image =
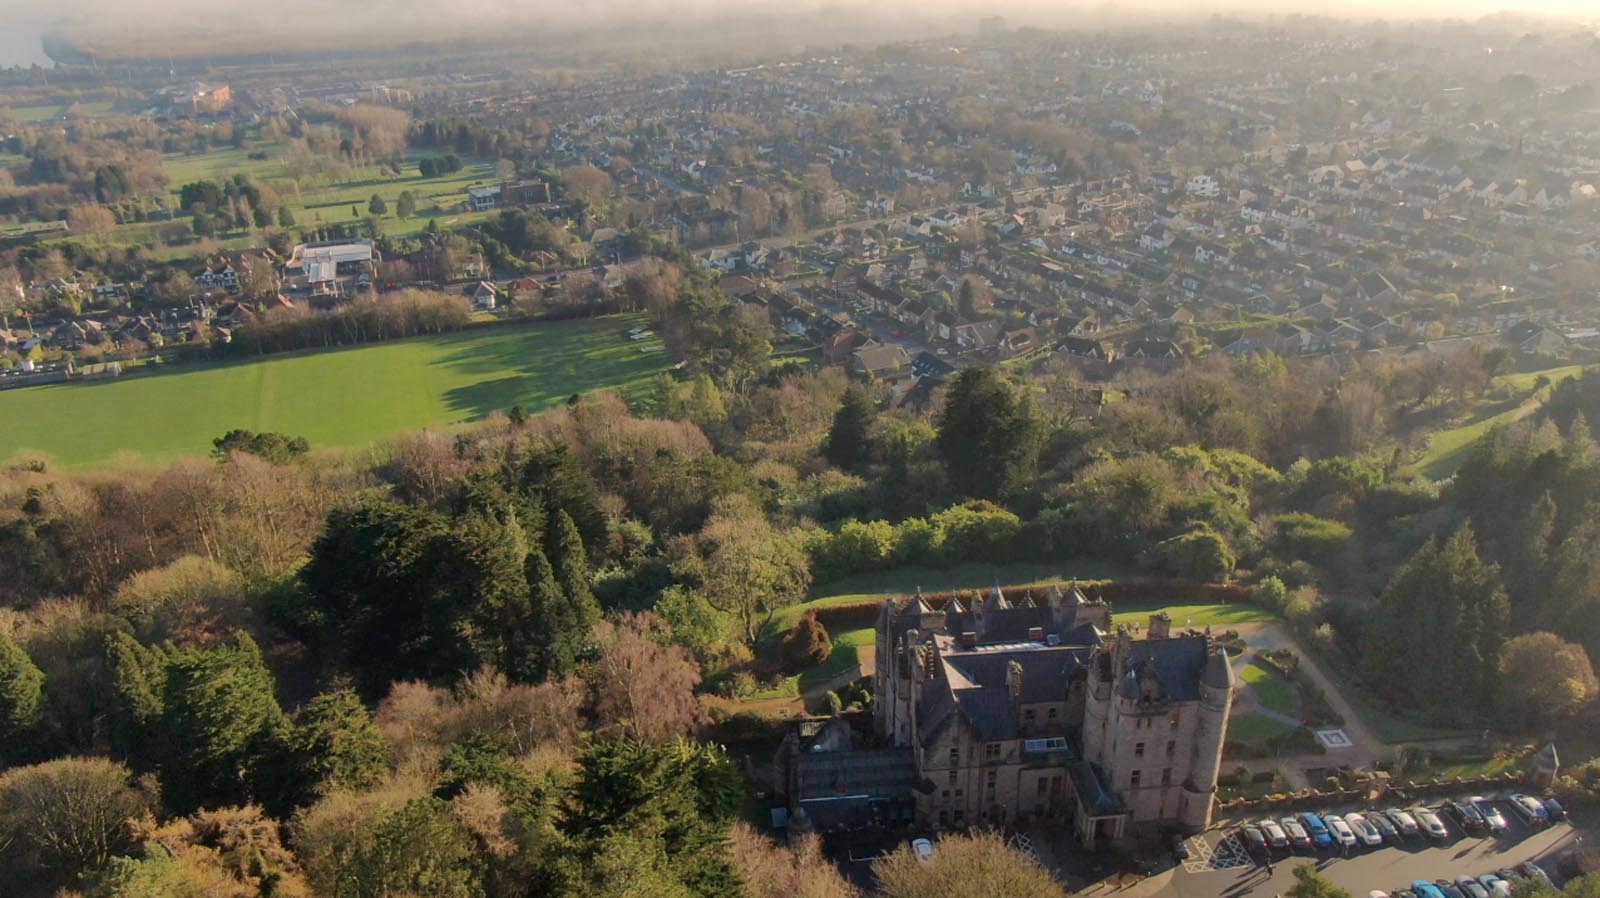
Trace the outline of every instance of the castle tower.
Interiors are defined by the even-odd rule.
[[[1184,786],[1184,801],[1181,818],[1185,826],[1196,831],[1209,827],[1219,775],[1226,729],[1232,701],[1235,678],[1224,649],[1216,648],[1207,660],[1200,686],[1200,704],[1199,719],[1194,739],[1194,758],[1189,779]]]

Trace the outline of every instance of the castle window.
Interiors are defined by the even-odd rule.
[[[949,750],[949,764],[951,767],[955,767],[959,766],[959,751],[956,747]]]
[[[1170,785],[1172,781],[1172,768],[1164,768],[1162,775],[1162,785]]]
[[[988,781],[992,786],[995,782],[997,778],[997,771],[992,769],[988,771],[987,778]]]
[[[1145,743],[1141,742],[1135,743],[1134,752],[1134,756],[1142,758],[1145,753]]]
[[[1000,755],[1001,747],[999,743],[987,743],[985,746],[985,756],[986,760],[996,760]]]
[[[947,825],[948,821],[948,812],[941,810],[938,815],[938,822],[941,827]]]
[[[1175,755],[1177,742],[1174,740],[1168,742],[1166,753],[1169,758]]]
[[[1132,770],[1130,777],[1130,787],[1136,788],[1140,786],[1142,770]]]
[[[1036,710],[1029,708],[1024,710],[1023,715],[1024,726],[1030,727],[1034,724],[1036,717]]]
[[[1170,726],[1174,728],[1179,727],[1181,720],[1181,714],[1175,711],[1170,718]]]
[[[962,798],[964,795],[964,789],[955,789],[955,798]]]
[[[953,769],[948,772],[948,780],[949,784],[953,785],[957,782],[958,776],[958,772]]]
[[[1057,715],[1058,709],[1054,707],[1050,707],[1047,711],[1047,720],[1053,721],[1057,719]]]
[[[942,791],[942,798],[949,799],[951,794],[950,790],[947,789]]]

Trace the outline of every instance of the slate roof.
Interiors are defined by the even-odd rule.
[[[1155,674],[1160,680],[1167,700],[1181,702],[1199,699],[1199,686],[1208,661],[1208,639],[1202,635],[1159,639],[1142,639],[1130,641],[1123,668],[1115,673],[1121,681],[1131,672],[1136,678],[1142,674],[1148,661],[1153,661]]]

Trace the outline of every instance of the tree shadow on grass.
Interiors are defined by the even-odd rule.
[[[552,403],[555,397],[541,395],[538,388],[542,378],[527,374],[504,377],[454,388],[445,393],[443,399],[449,409],[471,419],[482,418],[495,411],[503,411],[518,403],[536,410]]]

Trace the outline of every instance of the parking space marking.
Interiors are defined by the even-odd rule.
[[[1195,873],[1210,871],[1221,871],[1253,866],[1255,862],[1236,835],[1230,834],[1221,839],[1213,848],[1202,835],[1189,839],[1190,858],[1183,863],[1186,872]]]

